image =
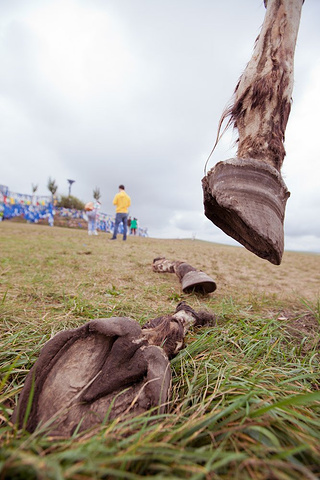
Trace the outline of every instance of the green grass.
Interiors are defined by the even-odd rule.
[[[224,479],[285,480],[318,479],[320,474],[320,383],[319,350],[320,321],[319,314],[320,256],[286,252],[281,266],[277,267],[257,258],[242,248],[217,245],[199,241],[129,238],[127,242],[108,242],[106,233],[90,238],[84,231],[42,226],[2,222],[0,232],[0,479],[70,479],[74,480],[109,479]],[[173,311],[180,300],[184,300],[196,309],[204,308],[215,313],[217,321],[215,326],[193,329],[186,338],[186,347],[171,362],[173,377],[171,399],[166,414],[160,415],[155,410],[130,420],[106,422],[89,432],[75,433],[71,439],[53,439],[41,428],[31,434],[12,425],[10,418],[27,374],[45,342],[61,330],[75,328],[94,318],[129,316],[142,324],[150,319]],[[215,278],[218,288],[213,294],[206,296],[183,294],[176,275],[152,273],[152,259],[161,255],[173,260],[184,260]]]

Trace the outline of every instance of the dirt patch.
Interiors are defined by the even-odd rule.
[[[298,315],[287,312],[277,319],[284,321],[284,329],[287,335],[288,340],[297,345],[301,345],[301,353],[309,351],[318,346],[320,347],[320,324],[316,317],[310,313],[306,313]]]

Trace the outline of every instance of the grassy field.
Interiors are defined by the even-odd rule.
[[[0,333],[1,337],[0,384],[0,479],[71,479],[75,480],[156,478],[161,479],[242,479],[267,480],[318,479],[320,474],[320,375],[319,360],[320,330],[320,255],[285,252],[281,266],[274,266],[256,257],[241,247],[231,247],[194,240],[165,240],[129,237],[127,242],[109,242],[109,233],[90,238],[85,231],[9,222],[0,223]],[[16,428],[10,419],[26,376],[46,341],[62,330],[75,328],[95,318],[127,315],[142,324],[148,320],[174,311],[177,304],[182,299],[196,310],[205,309],[216,314],[216,325],[194,329],[187,335],[185,348],[171,362],[173,378],[171,401],[166,413],[160,416],[152,412],[129,421],[114,421],[68,439],[53,439],[40,430],[32,434]],[[218,289],[211,295],[183,294],[176,274],[155,274],[151,268],[153,257],[164,256],[170,260],[183,260],[215,279]]]

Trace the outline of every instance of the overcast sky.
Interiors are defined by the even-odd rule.
[[[0,184],[7,185],[12,192],[31,193],[31,184],[39,184],[37,194],[48,195],[47,185],[49,177],[56,179],[59,194],[68,194],[68,179],[75,180],[71,193],[85,202],[91,200],[93,189],[99,186],[102,196],[102,212],[114,213],[112,200],[121,182],[132,199],[131,215],[137,217],[141,226],[149,228],[149,236],[167,238],[195,238],[238,245],[204,217],[201,182],[205,163],[214,143],[220,116],[231,98],[237,82],[251,56],[265,13],[263,0],[11,0],[0,2],[0,107],[0,155],[1,161]],[[286,154],[282,174],[291,194],[287,204],[285,226],[285,250],[320,251],[319,120],[320,102],[320,0],[304,0],[295,58],[295,79],[292,108],[286,132]],[[223,138],[207,166],[211,169],[217,162],[235,156],[235,134],[230,130]]]

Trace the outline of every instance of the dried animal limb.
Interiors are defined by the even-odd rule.
[[[218,163],[202,180],[204,196],[205,215],[216,225],[255,254],[277,265],[281,263],[284,246],[283,226],[286,202],[290,194],[281,176],[280,170],[285,156],[284,141],[286,127],[290,111],[293,86],[293,62],[303,0],[265,0],[266,10],[265,19],[252,56],[236,87],[232,105],[223,113],[220,126],[225,118],[230,117],[228,124],[233,124],[239,133],[237,158]]]
[[[156,318],[146,323],[142,328],[142,337],[147,340],[149,344],[161,346],[164,350],[169,358],[170,359],[174,357],[184,346],[184,339],[187,332],[191,326],[201,326],[215,323],[215,316],[212,314],[205,311],[195,311],[183,301],[178,304],[174,314]]]
[[[185,333],[191,325],[199,325],[214,321],[214,316],[205,312],[196,312],[184,303],[180,303],[174,314],[165,316],[152,320],[142,328],[137,322],[129,318],[119,317],[93,320],[79,328],[62,332],[53,337],[43,348],[37,361],[28,374],[12,419],[20,428],[24,426],[30,433],[40,426],[54,436],[70,436],[75,430],[82,431],[102,423],[105,419],[126,418],[138,415],[152,408],[158,408],[159,413],[164,412],[169,399],[171,383],[171,373],[169,361],[183,346]]]
[[[183,292],[188,293],[195,292],[205,294],[210,293],[216,290],[216,284],[213,279],[203,272],[198,270],[185,262],[177,261],[170,261],[162,257],[158,257],[153,260],[152,268],[154,272],[161,273],[175,273],[181,283]]]

